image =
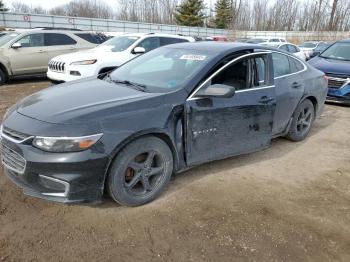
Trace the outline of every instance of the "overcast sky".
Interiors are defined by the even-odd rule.
[[[53,7],[67,3],[71,1],[72,0],[60,0],[56,1],[52,0],[3,0],[3,1],[7,7],[11,7],[13,2],[22,2],[29,5],[36,6],[41,6],[46,9],[49,9]],[[105,3],[109,3],[112,7],[113,6],[115,5],[117,1],[115,0],[101,0],[105,2]],[[214,0],[205,0],[205,2],[209,5],[210,2],[214,3],[216,1]]]

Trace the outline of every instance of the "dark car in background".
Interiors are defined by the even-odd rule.
[[[55,201],[69,203],[100,200],[106,186],[111,198],[124,205],[135,206],[144,204],[156,198],[165,189],[172,175],[202,163],[268,148],[273,138],[283,136],[293,141],[301,141],[308,135],[314,120],[323,111],[327,90],[324,74],[290,54],[273,48],[246,44],[198,42],[172,45],[153,50],[126,63],[113,72],[52,87],[34,94],[22,100],[8,110],[4,117],[1,133],[2,160],[7,176],[29,195]]]
[[[350,39],[347,39],[336,42],[319,55],[310,60],[309,63],[326,74],[328,78],[328,93],[327,100],[328,102],[339,103],[346,105],[350,105]]]

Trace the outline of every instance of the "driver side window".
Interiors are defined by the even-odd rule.
[[[267,66],[265,56],[256,56],[249,58],[240,60],[232,64],[222,71],[211,80],[211,85],[217,84],[221,84],[230,86],[234,87],[236,91],[243,90],[255,87],[263,86],[267,85]]]
[[[37,47],[44,46],[44,35],[41,33],[37,33],[39,34],[32,34],[25,36],[16,42],[16,43],[20,43],[22,47]]]

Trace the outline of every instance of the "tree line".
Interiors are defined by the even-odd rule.
[[[72,0],[71,2],[46,10],[39,6],[32,6],[20,1],[14,2],[11,7],[5,7],[15,12],[60,15],[122,20],[128,21],[183,25],[238,30],[271,31],[350,31],[350,15],[349,17],[350,4],[350,0],[235,0],[216,0],[213,6],[208,6],[208,1],[200,0],[119,0],[109,1],[110,5],[101,0]]]

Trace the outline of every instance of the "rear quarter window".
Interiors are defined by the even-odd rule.
[[[286,55],[278,53],[272,53],[273,64],[274,72],[274,77],[279,77],[290,74],[291,73],[291,69],[289,59]]]
[[[106,41],[107,39],[108,38],[101,35],[94,34],[88,33],[76,33],[75,35],[81,38],[90,43],[95,44],[100,44]]]
[[[179,38],[162,37],[160,37],[160,45],[163,46],[173,44],[179,43],[188,42],[188,40]]]

